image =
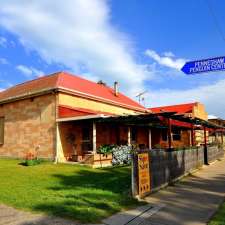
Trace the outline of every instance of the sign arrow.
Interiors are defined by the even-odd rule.
[[[225,56],[220,57],[212,58],[200,60],[187,62],[181,69],[185,74],[189,75],[193,74],[211,72],[216,71],[220,71],[225,70]]]

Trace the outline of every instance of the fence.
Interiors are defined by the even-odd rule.
[[[150,187],[151,191],[149,192],[155,191],[163,187],[194,170],[198,169],[199,167],[203,166],[204,162],[204,147],[198,147],[189,149],[173,151],[158,150],[144,151],[148,153],[149,159],[149,165]],[[133,155],[133,170],[132,183],[133,195],[138,195],[138,181],[139,183],[138,174],[138,164],[137,155]],[[224,156],[224,152],[223,148],[219,148],[218,146],[211,146],[207,148],[208,156],[208,161],[211,162]]]
[[[207,147],[208,157],[208,162],[210,163],[216,160],[217,159],[222,158],[224,155],[223,147],[221,146],[209,146]]]

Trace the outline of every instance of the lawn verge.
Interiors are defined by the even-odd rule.
[[[84,223],[88,222],[95,223],[117,212],[143,204],[132,198],[130,192],[130,167],[122,167],[95,169],[86,166],[59,164],[55,164],[48,162],[32,167],[26,167],[19,164],[19,160],[0,159],[0,202],[4,204],[12,206],[16,208],[36,212],[41,212],[46,214],[74,219]]]

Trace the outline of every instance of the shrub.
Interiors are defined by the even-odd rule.
[[[25,160],[23,164],[23,165],[28,166],[32,166],[37,165],[41,163],[41,160],[37,159],[34,159],[30,160]]]
[[[41,163],[41,160],[37,158],[37,155],[35,153],[31,152],[27,152],[26,157],[25,155],[25,160],[22,164],[22,165],[27,166],[32,166],[37,165]]]
[[[112,151],[115,146],[116,145],[110,145],[106,144],[101,146],[100,146],[98,150],[98,153],[103,154],[108,154],[112,153]]]
[[[114,165],[118,165],[131,164],[131,154],[132,148],[131,146],[123,145],[121,146],[117,146],[112,149],[112,164]]]

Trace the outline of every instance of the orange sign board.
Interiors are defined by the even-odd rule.
[[[150,192],[150,180],[149,163],[149,154],[147,153],[142,153],[138,154],[138,171],[139,189],[139,195],[141,196],[148,192]]]

